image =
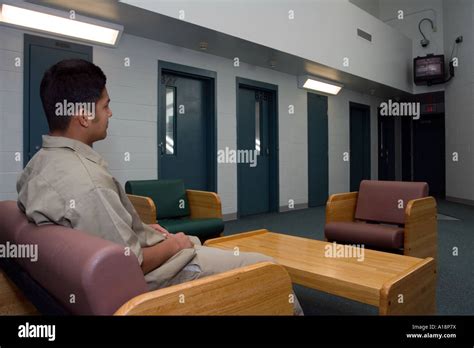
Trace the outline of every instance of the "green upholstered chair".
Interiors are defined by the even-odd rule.
[[[220,197],[214,192],[191,190],[186,190],[182,180],[135,180],[126,182],[125,190],[143,222],[148,224],[157,223],[157,222],[171,233],[183,232],[188,235],[196,236],[203,242],[208,239],[217,237],[222,234],[224,227],[222,216]]]

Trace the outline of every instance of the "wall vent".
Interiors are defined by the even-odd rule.
[[[358,28],[357,31],[357,35],[362,38],[370,42],[372,42],[372,35]]]

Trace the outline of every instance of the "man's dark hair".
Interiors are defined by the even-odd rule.
[[[100,68],[92,63],[81,59],[70,59],[60,61],[48,69],[45,73],[42,80],[40,88],[40,94],[50,131],[59,130],[65,130],[68,128],[71,118],[63,115],[56,115],[56,104],[59,103],[63,104],[64,100],[68,103],[73,103],[96,102],[100,97],[106,83],[106,76]]]

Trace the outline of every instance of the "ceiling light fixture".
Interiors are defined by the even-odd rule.
[[[298,77],[298,88],[302,88],[324,93],[332,95],[337,95],[343,86],[342,84],[327,80],[312,76],[307,75],[303,75]]]
[[[70,19],[70,13],[35,5],[30,3],[12,4],[3,1],[0,5],[0,23],[17,28],[18,27],[52,34],[63,37],[70,37],[78,40],[96,43],[108,46],[116,46],[123,31],[123,26],[93,19],[78,15],[75,15],[74,19]]]

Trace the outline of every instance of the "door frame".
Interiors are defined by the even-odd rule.
[[[158,158],[157,179],[159,169],[161,166],[161,161],[160,150],[158,146],[160,138],[160,114],[164,116],[166,112],[164,100],[166,91],[161,82],[162,73],[164,72],[186,77],[196,78],[206,82],[209,88],[209,98],[205,101],[206,105],[205,109],[209,111],[208,117],[211,117],[207,126],[207,131],[211,136],[207,137],[206,152],[209,155],[207,160],[206,169],[209,176],[208,179],[209,191],[217,192],[217,116],[217,106],[216,102],[217,98],[216,83],[217,73],[214,71],[203,69],[162,60],[158,60],[158,82],[157,128],[157,160]],[[212,154],[208,153],[210,148]]]
[[[27,166],[29,156],[28,152],[30,148],[30,127],[29,123],[30,97],[30,58],[31,60],[30,48],[32,45],[36,45],[40,46],[68,51],[74,51],[86,54],[90,57],[90,61],[93,62],[93,47],[82,44],[47,37],[37,36],[24,33],[24,55],[23,94],[23,167]]]
[[[236,76],[236,147],[238,147],[239,129],[237,120],[239,113],[239,87],[247,87],[253,89],[259,89],[269,93],[272,95],[271,109],[274,116],[271,129],[269,129],[269,134],[274,145],[270,148],[270,158],[269,162],[270,172],[269,179],[270,193],[269,191],[270,200],[269,204],[270,210],[269,212],[279,212],[279,138],[278,127],[279,123],[278,102],[278,85],[268,83],[240,77]],[[241,196],[240,198],[241,176],[237,165],[237,218],[240,219],[240,212]]]
[[[352,159],[351,138],[352,131],[351,124],[351,111],[353,107],[357,109],[362,110],[368,114],[368,124],[369,146],[368,166],[369,168],[369,180],[373,179],[372,178],[372,161],[371,157],[372,153],[371,143],[372,139],[371,130],[371,122],[370,105],[349,101],[349,149],[350,153],[349,160],[350,158],[349,167],[349,192],[351,185],[351,173]]]

